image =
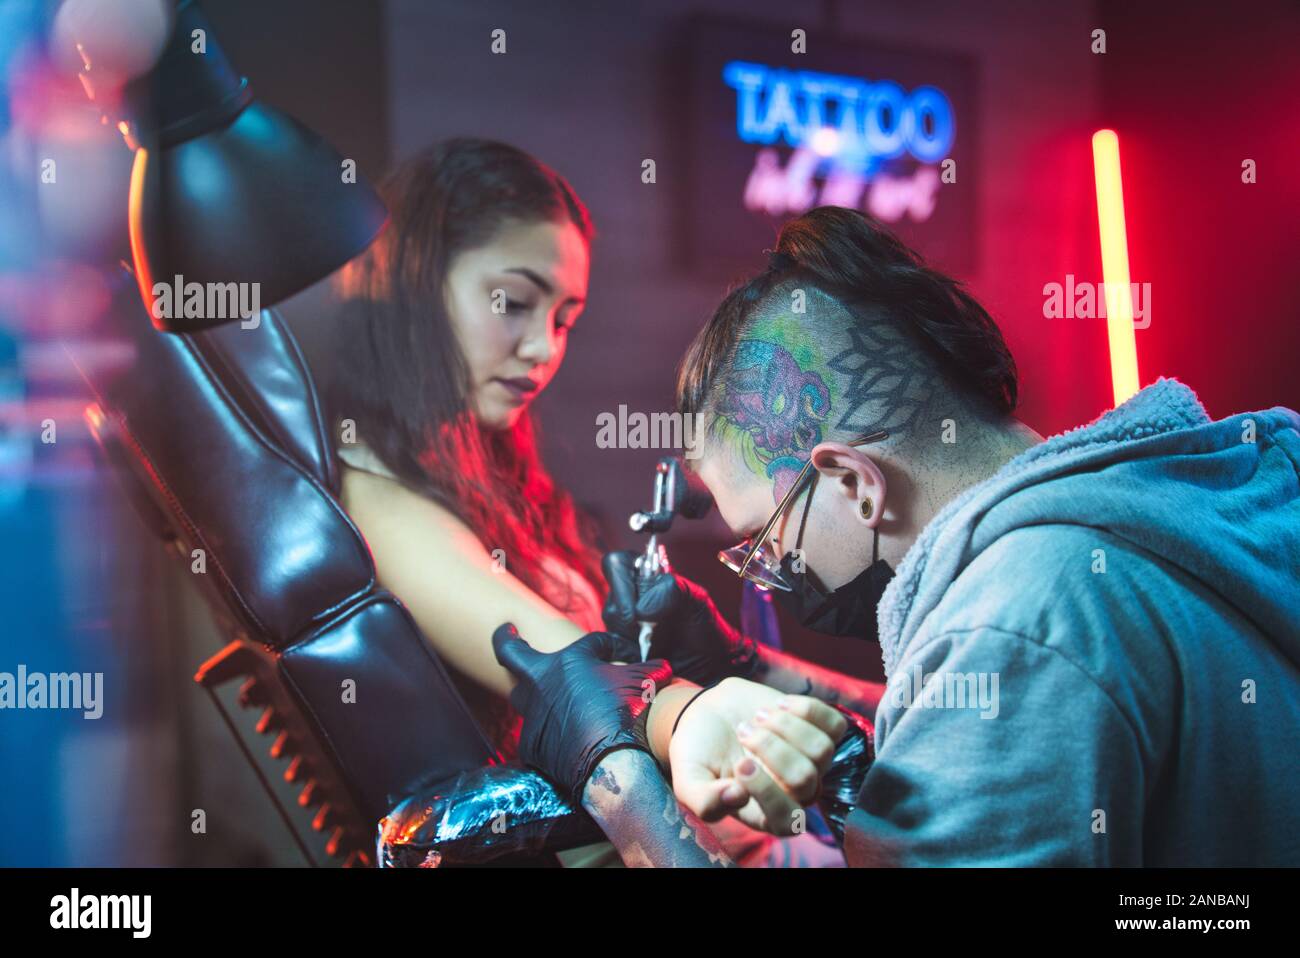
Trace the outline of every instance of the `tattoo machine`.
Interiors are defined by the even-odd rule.
[[[696,476],[687,472],[679,458],[670,456],[659,459],[656,465],[652,506],[649,512],[634,512],[629,519],[629,527],[635,532],[649,534],[648,546],[636,562],[640,584],[645,585],[661,572],[671,571],[665,550],[659,542],[659,535],[669,530],[676,515],[689,519],[700,519],[707,515],[713,505],[712,496]],[[653,627],[652,623],[641,623],[639,641],[642,662],[648,658]]]

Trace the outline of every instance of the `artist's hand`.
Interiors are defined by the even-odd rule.
[[[523,718],[519,750],[521,760],[551,778],[576,805],[580,803],[587,780],[603,756],[616,749],[631,747],[649,751],[642,717],[656,691],[672,681],[672,667],[660,660],[623,665],[610,663],[616,649],[614,637],[604,632],[590,633],[558,652],[547,654],[533,650],[509,622],[498,628],[492,638],[497,661],[519,678],[509,700]]]
[[[730,813],[753,828],[784,836],[796,831],[796,810],[813,802],[848,722],[839,711],[813,698],[784,694],[747,680],[728,678],[698,696],[681,715],[668,750],[675,794],[686,807],[706,821],[714,821]]]
[[[702,685],[709,685],[727,677],[750,678],[758,660],[757,643],[743,636],[722,617],[708,594],[701,586],[668,570],[658,574],[647,583],[641,582],[635,566],[637,555],[632,552],[614,552],[605,555],[602,564],[610,589],[603,613],[606,628],[620,637],[620,654],[640,658],[639,649],[634,653],[640,622],[654,623],[649,656],[670,660],[676,675]]]

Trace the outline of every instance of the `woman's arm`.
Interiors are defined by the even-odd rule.
[[[515,679],[496,659],[491,636],[503,622],[512,622],[536,652],[554,653],[571,645],[586,633],[507,571],[492,560],[489,550],[465,524],[442,506],[386,478],[355,470],[344,470],[343,503],[369,544],[380,583],[399,597],[441,659],[478,684],[507,697],[515,685]],[[681,781],[675,781],[684,800],[700,814],[718,817],[732,808],[723,796],[733,781],[732,763],[744,754],[734,726],[766,702],[745,694],[740,686],[711,690],[708,701],[678,731],[693,730],[680,751]],[[753,795],[739,813],[749,824],[781,833],[795,800],[784,793],[803,797],[810,775],[816,764],[806,756],[833,748],[835,735],[822,742],[823,735],[797,748],[784,748],[779,740],[770,744],[780,752],[770,763],[777,780],[763,773],[744,783]],[[674,765],[670,746],[674,722],[696,689],[669,686],[644,690],[649,706],[647,736],[658,745],[655,756],[666,770]]]
[[[621,749],[610,753],[599,764],[588,781],[582,803],[615,847],[626,866],[633,867],[729,867],[734,864],[706,826],[678,803],[652,758],[638,749]]]
[[[441,660],[484,687],[505,697],[515,684],[509,673],[496,662],[491,645],[492,632],[504,621],[514,622],[538,651],[552,652],[569,645],[585,632],[509,572],[510,556],[506,554],[503,568],[467,526],[444,507],[386,478],[354,469],[344,469],[342,502],[369,545],[380,583],[400,598]]]
[[[507,697],[516,680],[496,661],[491,642],[492,632],[506,620],[514,623],[537,651],[554,652],[574,642],[586,632],[509,573],[509,555],[504,570],[474,533],[447,509],[392,480],[359,470],[344,469],[342,502],[369,544],[380,583],[400,598],[439,657],[478,684]],[[663,761],[667,768],[667,743],[678,711],[667,706],[680,703],[680,697],[655,695],[647,725],[652,740],[664,742]]]
[[[697,816],[719,818],[730,810],[752,827],[784,835],[796,830],[798,805],[812,800],[847,723],[838,711],[812,698],[782,695],[756,683],[731,678],[683,703],[668,710],[683,719],[668,746],[674,793]],[[675,697],[670,665],[661,660],[623,664],[611,662],[618,639],[608,631],[589,633],[557,653],[542,653],[532,648],[511,623],[504,623],[492,636],[494,655],[519,681],[512,698],[524,720],[519,752],[524,761],[548,775],[575,802],[584,801],[597,767],[613,750],[649,750],[655,747],[640,724],[652,709],[647,693],[657,684],[668,688],[653,701]],[[675,822],[668,807],[658,806],[658,814]],[[636,805],[638,815],[656,810]],[[750,728],[751,718],[763,727]],[[622,794],[615,781],[612,793]]]

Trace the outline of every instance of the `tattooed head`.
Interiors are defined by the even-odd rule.
[[[710,443],[725,445],[752,472],[772,483],[773,499],[780,499],[819,442],[848,440],[883,428],[890,436],[885,445],[902,455],[936,446],[942,421],[949,416],[1005,414],[1015,406],[1015,367],[993,320],[956,282],[926,267],[914,253],[863,214],[837,208],[819,208],[784,227],[773,267],[730,293],[687,352],[678,379],[678,411],[706,414]]]
[[[774,499],[782,497],[816,445],[827,440],[843,440],[884,428],[901,442],[923,423],[936,395],[936,366],[883,318],[854,313],[825,291],[795,277],[775,284],[753,310],[744,331],[740,332],[731,357],[715,378],[705,409],[714,441],[721,440],[740,455],[748,469],[772,481]]]
[[[752,470],[775,481],[778,496],[783,495],[814,446],[827,437],[832,401],[831,383],[822,354],[787,317],[773,316],[758,323],[737,345],[733,361],[721,377],[711,420],[715,432],[728,429]]]

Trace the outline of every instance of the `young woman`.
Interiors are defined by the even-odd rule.
[[[499,624],[512,621],[535,650],[552,652],[603,626],[601,612],[605,589],[596,554],[568,496],[554,484],[540,460],[529,405],[559,371],[571,330],[585,307],[593,229],[588,211],[564,179],[519,149],[489,141],[456,138],[436,145],[401,165],[381,187],[392,221],[376,243],[341,273],[342,314],[338,359],[328,397],[339,455],[344,464],[342,500],[371,547],[380,582],[403,601],[505,758],[513,756],[519,730],[505,699],[514,681],[494,656],[490,637]],[[788,834],[763,800],[778,785],[788,793],[793,767],[811,755],[769,754],[754,740],[729,744],[738,764],[675,777],[675,791],[692,812],[711,818],[732,812],[748,825]],[[667,763],[667,742],[689,735],[706,740],[725,722],[729,737],[737,721],[783,697],[771,689],[734,679],[700,695],[688,711],[678,686],[662,691],[651,706],[650,729],[657,759]],[[741,858],[761,858],[771,839],[726,818],[717,827],[719,839]],[[761,766],[743,762],[745,750],[761,758]]]

